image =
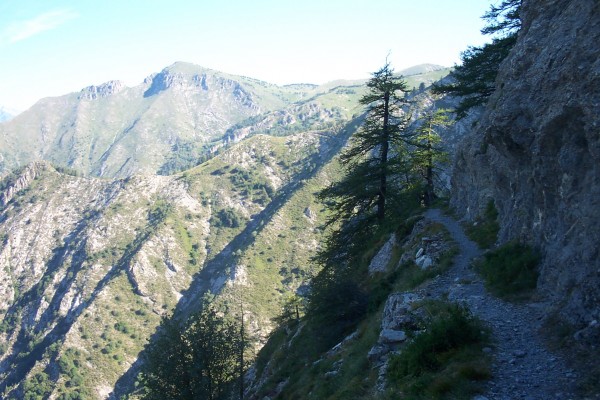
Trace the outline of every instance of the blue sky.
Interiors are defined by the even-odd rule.
[[[366,78],[383,64],[387,54],[396,70],[423,63],[431,63],[451,66],[459,61],[459,54],[469,45],[478,45],[486,40],[478,33],[484,22],[479,18],[491,4],[488,0],[198,0],[191,1],[173,0],[70,0],[1,0],[0,5],[0,105],[23,110],[42,97],[61,95],[110,80],[123,80],[129,87],[141,83],[145,77],[177,61],[186,61],[225,72],[253,77],[277,84],[300,83],[322,83],[336,79]]]

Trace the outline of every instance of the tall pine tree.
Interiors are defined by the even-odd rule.
[[[423,201],[425,206],[430,206],[435,198],[434,188],[435,184],[434,179],[437,175],[436,170],[441,164],[447,161],[447,154],[441,147],[441,138],[439,134],[439,129],[448,126],[452,123],[448,117],[448,110],[442,109],[434,109],[426,112],[420,119],[420,124],[416,130],[416,135],[413,140],[414,144],[414,148],[411,153],[413,167],[416,172],[424,182],[423,193]]]
[[[382,222],[386,216],[386,204],[390,183],[390,179],[398,160],[389,152],[392,145],[407,141],[406,130],[408,119],[401,108],[409,103],[403,94],[409,90],[402,77],[394,75],[390,64],[386,63],[381,69],[374,73],[367,84],[368,92],[360,99],[360,103],[366,106],[366,115],[362,126],[352,138],[349,146],[342,154],[340,159],[345,171],[345,178],[320,192],[320,197],[333,202],[334,220],[347,220],[356,215],[363,217],[375,217],[378,222]]]

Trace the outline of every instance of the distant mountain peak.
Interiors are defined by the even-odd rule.
[[[167,72],[173,74],[181,74],[187,76],[191,76],[203,73],[214,74],[218,73],[218,71],[195,64],[181,61],[178,61],[164,68],[161,73]]]

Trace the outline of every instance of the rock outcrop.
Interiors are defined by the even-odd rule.
[[[368,267],[369,275],[372,275],[379,272],[379,273],[386,272],[388,265],[392,258],[392,250],[396,243],[396,238],[395,234],[392,234],[389,239],[372,259]]]
[[[26,166],[20,171],[14,173],[7,178],[3,184],[3,187],[0,192],[0,207],[4,207],[11,201],[15,194],[27,188],[34,179],[39,175],[40,171],[45,171],[49,165],[44,162],[35,162]]]
[[[115,81],[113,80],[97,86],[92,85],[85,88],[81,90],[79,97],[81,99],[93,100],[110,96],[120,92],[127,87],[120,81]]]
[[[600,317],[600,114],[600,2],[592,0],[549,0],[539,1],[523,0],[522,16],[523,24],[517,43],[501,67],[497,80],[497,90],[490,98],[486,112],[470,137],[466,139],[456,157],[454,170],[452,204],[469,219],[474,219],[491,199],[499,212],[500,229],[499,242],[517,239],[528,242],[542,250],[544,257],[538,286],[546,293],[553,296],[565,316],[575,323],[586,324]]]

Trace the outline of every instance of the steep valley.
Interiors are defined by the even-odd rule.
[[[99,397],[106,397],[121,374],[132,364],[164,314],[176,307],[189,312],[207,291],[218,293],[229,282],[243,281],[248,287],[248,312],[255,316],[253,329],[258,332],[269,331],[270,317],[278,313],[277,298],[304,283],[310,275],[308,259],[317,246],[320,232],[317,228],[321,207],[313,201],[312,193],[327,176],[317,172],[339,148],[349,132],[340,129],[278,138],[255,136],[196,168],[174,176],[137,176],[116,180],[79,177],[58,173],[49,163],[37,162],[26,166],[7,183],[3,208],[1,261],[4,273],[2,283],[2,390],[9,394],[13,385],[42,375],[58,378],[56,390],[67,389],[68,373],[57,366],[66,353],[71,355],[82,377],[81,387],[95,388]],[[285,239],[288,234],[295,234],[297,240]],[[285,267],[295,273],[279,271]]]
[[[320,87],[309,85],[277,87],[246,78],[232,77],[179,62],[133,89],[116,82],[85,88],[83,92],[41,101],[19,117],[0,126],[3,134],[0,149],[5,174],[2,182],[0,232],[2,278],[0,282],[0,391],[4,398],[116,398],[134,389],[140,353],[155,333],[162,317],[173,314],[182,318],[197,309],[206,293],[243,297],[251,333],[263,344],[286,297],[304,290],[316,271],[310,260],[323,238],[324,207],[315,199],[315,193],[340,175],[335,157],[359,125],[361,112],[355,103],[363,89],[358,82],[338,82]],[[412,85],[429,84],[447,72],[436,70],[408,77]],[[423,92],[421,101],[431,107],[428,93]],[[162,166],[164,172],[183,171],[168,175],[156,175]]]

